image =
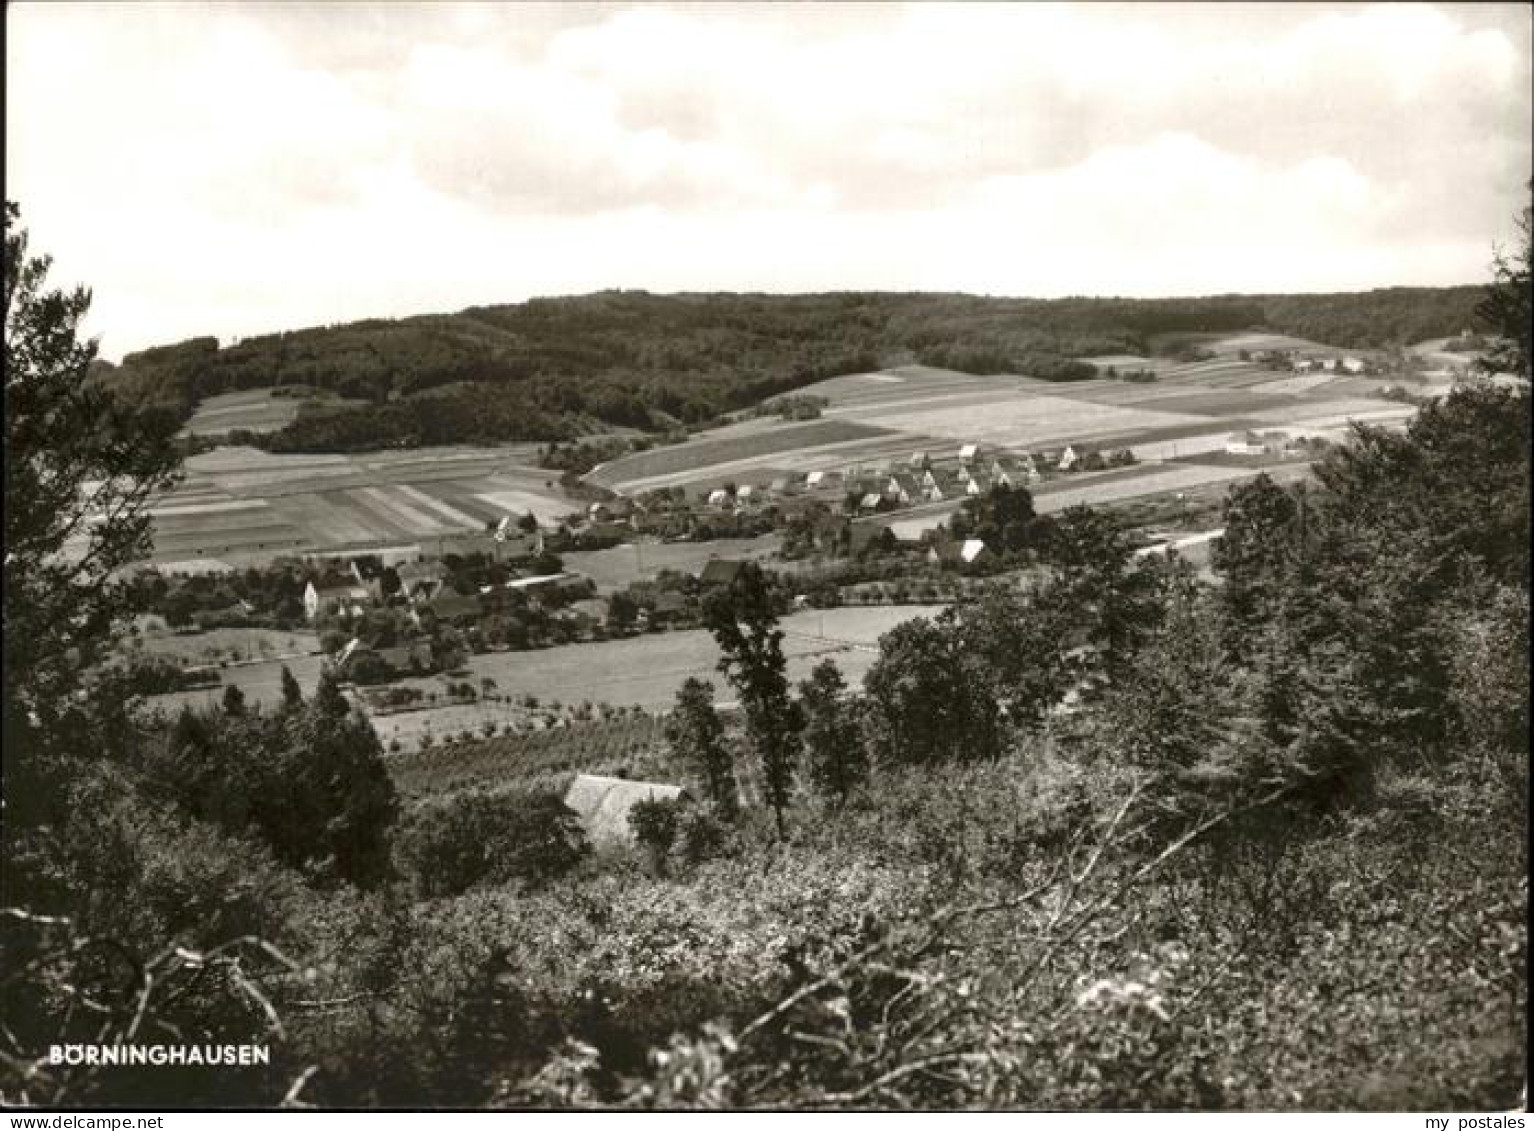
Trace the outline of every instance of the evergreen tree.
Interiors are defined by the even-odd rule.
[[[867,758],[856,703],[846,699],[846,683],[834,662],[827,659],[813,669],[811,678],[799,684],[805,723],[803,737],[810,781],[817,791],[839,808],[867,777]]]
[[[281,698],[283,710],[296,710],[302,706],[303,702],[302,692],[299,684],[288,667],[284,664],[281,670]]]
[[[725,744],[723,727],[714,708],[712,683],[689,677],[677,692],[675,707],[667,723],[666,734],[674,759],[689,769],[699,782],[702,795],[711,810],[723,820],[733,820],[739,809],[738,795],[731,758]]]
[[[65,777],[41,765],[53,753],[68,757],[99,749],[106,730],[82,718],[81,675],[103,651],[130,610],[129,588],[112,579],[122,567],[147,555],[150,545],[149,497],[174,479],[180,462],[172,438],[177,422],[165,413],[132,410],[88,374],[98,347],[80,338],[80,324],[91,302],[88,290],[47,290],[48,256],[31,256],[17,205],[6,202],[4,274],[5,429],[3,741],[6,769],[7,824],[45,820],[43,795],[53,795]]]
[[[780,837],[786,832],[785,817],[801,747],[799,733],[803,725],[799,709],[789,696],[785,660],[781,647],[782,636],[766,577],[755,563],[746,563],[731,588],[714,593],[704,602],[704,620],[722,651],[719,667],[737,691],[744,714],[748,738],[759,761],[765,794],[775,816]]]
[[[246,711],[246,699],[240,688],[236,685],[231,684],[226,686],[222,698],[221,706],[225,714],[236,717],[243,716]]]

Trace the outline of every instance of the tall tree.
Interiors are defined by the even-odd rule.
[[[982,659],[966,651],[962,635],[951,625],[920,618],[901,624],[879,639],[880,655],[864,680],[868,699],[868,729],[874,750],[880,761],[892,763],[930,763],[993,758],[1001,752],[1003,734],[998,704]]]
[[[790,798],[796,764],[801,751],[800,734],[802,720],[798,705],[790,698],[778,621],[766,575],[753,563],[744,564],[733,585],[712,594],[704,601],[704,621],[723,653],[718,666],[737,691],[745,718],[747,734],[759,761],[765,796],[773,809],[780,837],[786,833],[785,812]]]
[[[5,507],[3,741],[7,752],[8,820],[30,820],[27,782],[55,776],[33,773],[48,750],[75,751],[95,748],[78,729],[61,725],[78,710],[82,674],[129,610],[128,590],[113,577],[128,563],[146,556],[151,541],[147,503],[152,492],[172,482],[180,462],[173,443],[174,419],[166,414],[131,410],[88,373],[98,345],[80,337],[80,324],[91,302],[88,290],[59,291],[46,288],[50,257],[30,255],[18,207],[7,201],[5,216],[4,307],[5,333]]]
[[[1494,256],[1493,280],[1475,313],[1502,336],[1502,340],[1485,359],[1484,368],[1494,372],[1509,372],[1527,378],[1531,377],[1531,336],[1534,332],[1534,285],[1530,282],[1534,271],[1534,209],[1526,205],[1518,221],[1522,245],[1510,256],[1500,251]],[[1534,181],[1530,181],[1530,192],[1534,195]]]
[[[811,678],[799,684],[805,723],[803,736],[810,780],[815,789],[839,808],[867,777],[867,757],[860,724],[858,704],[846,698],[847,685],[834,662],[828,658],[812,670]]]
[[[697,778],[704,798],[715,814],[724,820],[733,820],[739,809],[738,794],[729,752],[725,744],[723,727],[714,707],[712,683],[689,677],[677,692],[676,704],[667,723],[666,734],[673,756]]]

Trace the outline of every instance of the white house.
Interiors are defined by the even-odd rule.
[[[345,585],[317,588],[312,580],[306,584],[303,601],[307,618],[312,621],[322,612],[333,608],[344,615],[357,615],[366,610],[370,600],[369,590],[363,585]]]
[[[1227,439],[1224,450],[1228,454],[1242,456],[1258,456],[1266,454],[1268,448],[1262,438],[1254,432],[1248,431],[1240,433],[1233,433]]]
[[[1073,446],[1068,445],[1060,455],[1057,466],[1060,470],[1067,471],[1073,468],[1079,463],[1081,456]]]
[[[717,488],[710,492],[707,498],[707,505],[717,508],[724,508],[730,504],[730,494],[722,488]]]
[[[959,451],[959,459],[962,464],[967,464],[976,460],[979,456],[980,446],[974,443],[970,443],[962,445]]]
[[[1362,373],[1366,367],[1365,361],[1355,357],[1344,357],[1341,362],[1342,368],[1352,374],[1357,374]]]

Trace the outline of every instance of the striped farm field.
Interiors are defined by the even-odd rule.
[[[974,400],[966,404],[874,414],[872,421],[891,429],[947,437],[951,439],[1025,449],[1171,426],[1200,426],[1206,422],[1197,416],[1120,406],[1105,405],[1058,396],[1020,395]]]
[[[360,455],[276,455],[248,447],[223,447],[189,458],[184,482],[152,500],[156,561],[199,561],[228,556],[244,565],[277,555],[407,545],[422,539],[478,530],[510,514],[534,513],[546,523],[580,509],[581,504],[564,496],[555,473],[524,464],[535,448],[525,444],[498,448],[453,447]]]
[[[587,477],[592,482],[605,486],[692,472],[717,465],[763,456],[850,441],[878,438],[886,434],[880,429],[849,420],[824,420],[774,427],[755,427],[733,426],[737,433],[726,438],[711,437],[637,453],[602,466]]]

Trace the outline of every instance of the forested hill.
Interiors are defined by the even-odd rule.
[[[210,337],[128,354],[119,366],[97,365],[102,378],[139,403],[159,404],[184,417],[205,396],[253,388],[307,385],[369,403],[342,412],[307,412],[267,442],[279,450],[347,450],[394,444],[564,438],[596,424],[658,429],[675,422],[694,423],[839,373],[912,362],[981,373],[1016,372],[1065,381],[1090,375],[1089,367],[1071,359],[1096,354],[1150,352],[1152,336],[1176,332],[1266,329],[1358,349],[1446,336],[1475,325],[1481,287],[1450,288],[1401,288],[1332,295],[1221,296],[1185,299],[1004,299],[942,294],[843,293],[814,295],[598,293],[394,320],[375,320],[254,337],[223,348]]]

